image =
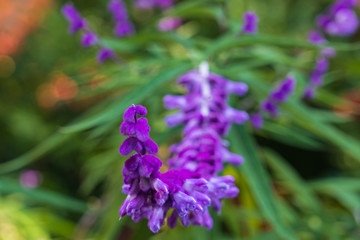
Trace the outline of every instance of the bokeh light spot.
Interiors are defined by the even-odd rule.
[[[0,78],[5,78],[9,77],[14,73],[15,69],[15,64],[14,60],[10,57],[5,55],[0,55]]]

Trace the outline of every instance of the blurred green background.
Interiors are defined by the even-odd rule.
[[[360,83],[360,33],[348,38],[329,38],[330,44],[339,52],[331,61],[330,72],[326,75],[325,83],[313,101],[302,101],[301,94],[320,48],[306,42],[308,32],[313,28],[316,15],[324,11],[332,0],[181,0],[169,11],[135,9],[130,1],[126,1],[130,15],[137,29],[137,35],[120,39],[112,36],[111,16],[106,10],[107,0],[73,1],[76,7],[103,39],[105,44],[115,50],[125,61],[124,65],[109,62],[101,66],[96,63],[96,48],[84,49],[79,46],[79,35],[68,35],[68,24],[59,11],[66,1],[38,0],[1,0],[0,5],[0,229],[0,240],[43,239],[220,239],[307,239],[360,239]],[[237,108],[252,111],[276,83],[290,72],[297,78],[297,90],[294,97],[281,107],[281,116],[276,119],[266,119],[264,129],[255,132],[248,122],[243,126],[234,126],[228,139],[233,152],[244,155],[246,161],[241,167],[225,166],[224,173],[233,175],[240,190],[238,198],[225,201],[220,216],[213,212],[214,228],[209,231],[200,227],[177,227],[174,231],[164,226],[159,234],[153,235],[148,229],[145,220],[135,224],[128,216],[118,221],[118,210],[125,196],[121,191],[124,158],[117,153],[123,138],[119,132],[123,111],[131,104],[142,104],[148,108],[151,136],[160,146],[159,156],[164,163],[169,156],[168,146],[181,139],[181,128],[168,129],[162,120],[168,113],[161,104],[164,94],[181,94],[185,91],[176,85],[176,77],[197,66],[202,59],[209,61],[211,70],[235,81],[244,81],[250,86],[250,92],[243,98],[231,98],[232,105]],[[239,36],[243,12],[253,10],[259,15],[259,36]],[[184,24],[174,32],[159,33],[155,26],[162,16],[176,16],[184,19]]]

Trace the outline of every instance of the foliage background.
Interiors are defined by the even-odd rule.
[[[339,53],[331,62],[331,72],[326,76],[325,85],[314,100],[305,102],[301,98],[302,90],[314,63],[318,48],[306,42],[307,33],[314,27],[314,17],[325,9],[332,2],[327,0],[182,0],[171,10],[165,13],[158,11],[141,12],[128,5],[138,33],[134,36],[123,39],[112,38],[111,16],[105,11],[107,1],[75,1],[75,5],[104,39],[105,43],[116,50],[126,63],[97,65],[95,59],[96,49],[83,49],[79,47],[79,36],[67,35],[67,23],[59,12],[64,1],[34,1],[17,0],[0,2],[0,11],[13,11],[8,18],[0,18],[0,31],[8,38],[0,37],[0,45],[19,42],[11,53],[8,47],[0,49],[0,223],[0,239],[269,239],[359,239],[360,203],[360,145],[359,108],[360,47],[359,34],[349,38],[331,38],[331,44]],[[214,214],[214,227],[211,231],[198,227],[184,228],[180,226],[173,230],[164,227],[159,234],[153,235],[147,228],[145,220],[135,224],[127,217],[118,222],[118,209],[125,196],[121,193],[122,177],[121,170],[125,159],[118,154],[118,148],[123,140],[118,131],[124,109],[133,103],[145,105],[149,111],[149,122],[152,128],[151,135],[160,145],[160,157],[165,163],[169,145],[181,139],[181,128],[168,129],[162,119],[170,112],[163,109],[162,98],[165,94],[180,94],[184,91],[175,84],[177,76],[197,66],[201,60],[208,60],[213,71],[235,81],[243,81],[250,85],[250,93],[244,98],[231,98],[233,107],[250,110],[251,106],[264,99],[272,87],[290,71],[297,79],[297,93],[281,108],[282,114],[278,119],[267,119],[263,130],[254,131],[248,123],[243,126],[234,126],[229,137],[232,151],[244,155],[246,162],[240,167],[225,166],[224,173],[235,175],[237,186],[242,190],[238,198],[225,201],[221,215]],[[256,11],[260,19],[260,34],[256,36],[238,36],[242,13],[248,10]],[[160,33],[156,30],[156,22],[164,15],[185,18],[185,24],[174,32]],[[20,174],[29,169],[39,171],[42,181],[39,187],[32,189],[25,188],[19,182]],[[23,8],[10,8],[10,4],[22,4]]]

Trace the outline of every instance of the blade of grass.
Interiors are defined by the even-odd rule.
[[[72,132],[76,132],[91,128],[104,123],[112,119],[120,119],[123,112],[126,108],[132,104],[136,104],[142,101],[151,95],[160,85],[169,80],[174,78],[190,68],[191,65],[188,63],[183,63],[164,71],[160,73],[156,76],[150,81],[146,84],[134,90],[125,96],[94,116],[88,117],[68,126],[62,128],[61,131],[67,133]]]
[[[247,180],[260,208],[267,220],[269,220],[275,230],[282,239],[296,239],[289,227],[284,225],[279,216],[278,211],[277,204],[275,201],[274,194],[271,188],[271,183],[267,173],[258,157],[254,139],[245,128],[244,126],[233,126],[233,131],[230,131],[229,138],[231,142],[233,151],[244,156],[246,160],[240,169],[244,174]]]
[[[63,210],[67,210],[75,212],[80,212],[80,213],[84,212],[87,208],[86,203],[76,199],[68,197],[58,193],[45,190],[37,189],[28,189],[24,188],[20,185],[8,180],[0,180],[0,192],[5,193],[20,193],[31,200],[37,202],[45,203],[52,206],[57,207]]]

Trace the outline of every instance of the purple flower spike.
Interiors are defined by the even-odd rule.
[[[97,55],[97,60],[99,63],[103,63],[107,60],[109,59],[113,59],[116,56],[114,51],[111,49],[107,48],[103,48],[101,49],[100,49]]]
[[[90,31],[85,31],[83,35],[81,41],[82,46],[87,47],[93,46],[97,44],[98,42],[98,38],[96,34]]]
[[[167,125],[174,126],[181,123],[185,125],[184,138],[180,143],[171,147],[172,156],[169,160],[169,170],[163,174],[159,172],[162,162],[155,155],[159,148],[150,138],[149,134],[150,128],[145,117],[146,113],[145,107],[132,105],[125,111],[120,129],[120,133],[128,137],[120,147],[120,154],[125,155],[135,152],[125,163],[123,169],[124,181],[123,192],[128,195],[119,211],[120,217],[127,215],[132,217],[135,222],[144,218],[148,219],[148,227],[154,233],[158,232],[164,224],[169,210],[173,211],[167,221],[169,227],[175,227],[178,217],[183,226],[198,225],[211,229],[213,222],[207,208],[211,207],[220,213],[223,198],[235,198],[240,190],[234,185],[235,179],[230,176],[221,177],[216,174],[222,170],[224,162],[237,165],[244,161],[243,157],[229,152],[226,141],[221,138],[226,135],[232,123],[242,123],[248,119],[248,113],[229,107],[226,103],[230,93],[242,95],[247,91],[247,86],[243,83],[232,82],[218,75],[210,73],[208,63],[202,63],[199,69],[185,74],[179,78],[179,82],[189,91],[187,96],[166,96],[164,99],[166,107],[170,109],[176,108],[181,111],[166,118]],[[282,87],[288,91],[289,86]]]
[[[258,26],[257,25],[258,23],[258,19],[257,15],[253,12],[245,12],[243,16],[243,24],[242,33],[247,34],[257,34],[258,30]]]
[[[359,20],[353,8],[357,5],[357,0],[336,0],[330,7],[327,12],[327,13],[319,15],[316,20],[317,26],[324,32],[330,35],[339,36],[350,36],[354,34],[357,30],[359,26]],[[314,97],[317,89],[323,84],[323,80],[324,76],[327,72],[329,67],[329,59],[335,56],[336,52],[334,48],[328,47],[323,47],[320,52],[315,64],[314,68],[309,77],[309,82],[303,94],[304,98],[310,99]],[[322,45],[327,43],[327,41],[323,35],[318,31],[313,30],[309,36],[309,41],[315,44]]]

